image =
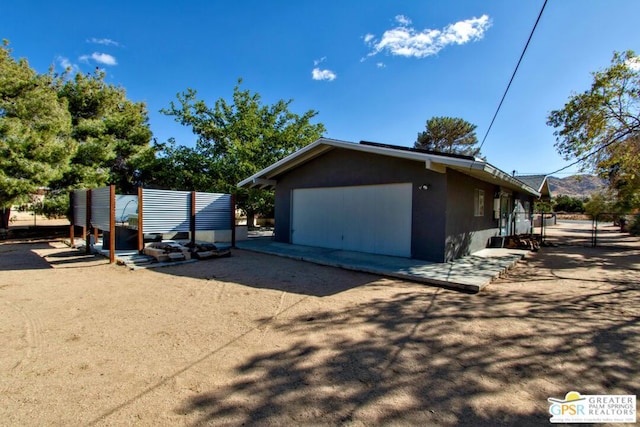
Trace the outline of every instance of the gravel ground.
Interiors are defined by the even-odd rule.
[[[569,390],[587,394],[638,394],[640,374],[640,239],[626,239],[624,245],[600,248],[558,245],[530,254],[509,273],[475,295],[237,250],[232,257],[164,268],[132,271],[71,249],[56,241],[3,242],[0,250],[0,425],[272,425],[440,425],[445,426],[548,425],[548,397],[562,398]]]

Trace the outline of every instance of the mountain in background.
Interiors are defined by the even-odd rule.
[[[571,197],[583,199],[606,188],[606,182],[602,179],[596,176],[590,175],[574,175],[563,178],[559,178],[551,176],[547,178],[552,196],[554,198],[561,195],[566,195]]]

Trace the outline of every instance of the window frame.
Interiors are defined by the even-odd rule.
[[[476,188],[474,191],[474,217],[485,217],[485,190]]]

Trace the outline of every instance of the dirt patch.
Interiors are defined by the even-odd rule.
[[[231,257],[159,269],[131,271],[54,242],[0,244],[0,418],[5,425],[382,425],[546,425],[549,420],[547,397],[561,397],[571,389],[586,394],[637,394],[640,366],[640,243],[623,248],[548,247],[520,262],[513,271],[475,296],[467,294],[238,250]]]

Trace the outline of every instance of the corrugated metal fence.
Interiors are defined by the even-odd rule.
[[[72,199],[73,201],[72,212],[73,210],[73,225],[84,227],[86,225],[87,209],[86,200],[87,194],[87,190],[81,190],[74,190]]]
[[[145,233],[153,233],[186,232],[190,231],[190,205],[191,193],[186,191],[173,191],[142,189],[142,227]]]
[[[231,228],[232,218],[232,199],[230,194],[212,193],[206,193],[196,192],[195,196],[196,204],[195,211],[196,219],[195,230],[227,230]]]
[[[143,229],[145,233],[189,232],[191,230],[192,196],[191,192],[142,189]],[[231,195],[219,193],[209,193],[195,192],[195,230],[230,230],[232,217]]]
[[[232,230],[232,245],[234,241],[234,200],[231,194],[141,189],[137,196],[125,196],[112,194],[112,186],[88,190],[74,190],[72,196],[73,223],[70,237],[73,241],[73,226],[81,226],[85,228],[88,222],[96,230],[110,231],[111,235],[117,222],[124,226],[129,216],[138,215],[139,222],[135,225],[130,224],[125,226],[134,229],[141,225],[138,231],[138,248],[143,249],[143,234],[179,232],[191,232],[194,240],[196,231],[209,231]]]
[[[91,190],[91,225],[95,228],[103,230],[109,230],[111,223],[111,210],[110,187],[102,187]]]

